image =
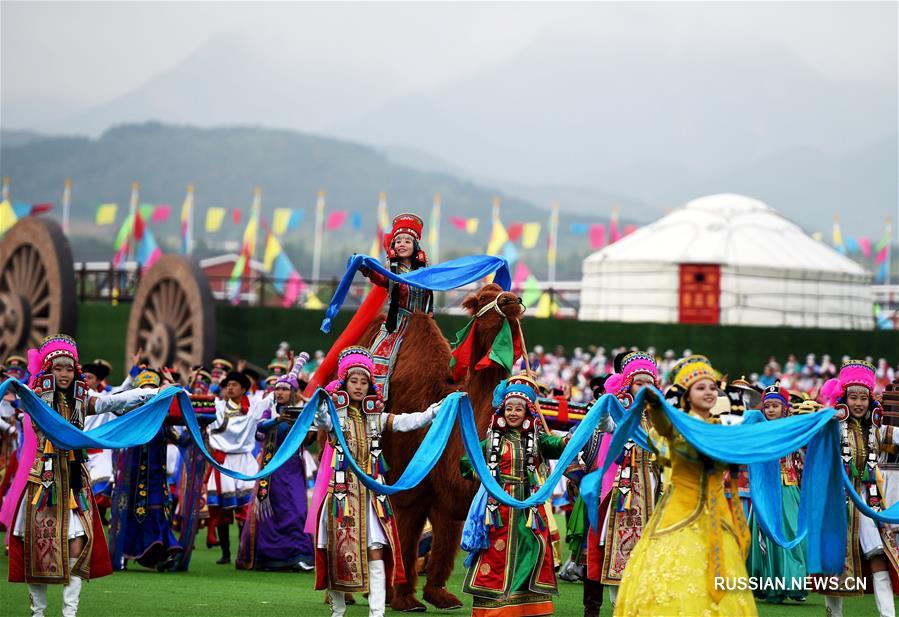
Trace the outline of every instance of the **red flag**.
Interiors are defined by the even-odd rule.
[[[135,210],[135,217],[133,231],[133,236],[136,242],[140,242],[143,237],[144,233],[144,223],[139,211],[140,210]]]
[[[524,224],[522,223],[513,223],[508,226],[507,230],[507,234],[510,242],[518,242],[522,236]]]
[[[240,223],[241,219],[241,212],[239,209],[236,208],[232,209],[231,214],[232,221],[235,225]]]
[[[54,206],[52,203],[42,203],[38,204],[33,204],[31,208],[30,215],[38,215],[52,210]]]

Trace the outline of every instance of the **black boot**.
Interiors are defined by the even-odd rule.
[[[603,586],[601,582],[592,580],[585,577],[583,580],[583,595],[584,617],[599,617],[599,613],[603,602]]]
[[[218,536],[222,552],[222,557],[215,563],[220,564],[227,564],[231,563],[230,543],[229,526],[227,523],[217,525]]]

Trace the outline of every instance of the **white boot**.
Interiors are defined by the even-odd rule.
[[[32,617],[44,617],[44,614],[47,607],[47,601],[46,597],[47,591],[47,584],[28,584],[28,588],[29,592],[31,613]]]
[[[369,570],[369,594],[368,598],[369,608],[369,617],[383,617],[385,612],[386,592],[386,574],[385,565],[383,560],[374,560],[368,562]]]
[[[827,617],[843,617],[842,607],[843,607],[842,597],[826,595],[824,597]]]
[[[874,585],[874,590],[875,600],[879,613],[881,617],[895,617],[895,611],[892,585],[888,571],[879,571],[872,574]]]
[[[63,617],[76,617],[78,608],[82,584],[82,579],[74,575],[72,571],[78,558],[69,558],[70,580],[69,584],[65,585],[63,591],[63,608],[62,613]]]
[[[330,600],[332,617],[344,617],[346,610],[345,593],[343,592],[329,590],[328,593]]]
[[[612,612],[614,613],[615,608],[617,600],[617,597],[619,589],[619,585],[609,585],[608,587]]]

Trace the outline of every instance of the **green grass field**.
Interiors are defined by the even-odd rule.
[[[209,549],[202,545],[193,554],[190,571],[186,573],[158,573],[134,565],[128,570],[84,585],[78,614],[83,617],[245,617],[329,616],[322,592],[314,591],[314,573],[272,573],[237,571],[234,567],[214,564],[220,554],[217,548]],[[805,603],[778,605],[759,604],[759,614],[764,617],[824,616],[823,596],[813,595]],[[27,586],[20,584],[11,584],[4,581],[0,585],[0,616],[29,616]],[[555,616],[580,617],[583,613],[581,604],[582,588],[579,583],[560,582],[560,596],[555,603]],[[465,601],[465,608],[454,611],[441,612],[430,607],[428,614],[466,615],[470,612],[471,598],[461,593],[463,569],[461,554],[448,587]],[[870,617],[877,614],[873,596],[844,600],[844,617]],[[61,587],[53,586],[48,591],[48,617],[61,614]],[[358,605],[348,607],[347,617],[365,617],[368,613],[364,598],[358,597]],[[612,614],[607,598],[601,614],[605,617]],[[7,568],[6,557],[0,557],[0,570],[5,575]],[[388,614],[400,615],[388,609]]]

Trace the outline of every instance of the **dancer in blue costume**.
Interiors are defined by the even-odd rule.
[[[803,588],[791,589],[791,581],[804,580],[807,574],[805,556],[807,543],[803,542],[792,549],[785,549],[766,536],[759,523],[756,513],[751,511],[749,521],[752,540],[747,568],[750,576],[760,581],[760,589],[754,592],[756,597],[772,603],[780,603],[787,599],[802,601],[806,599],[807,593]],[[780,460],[782,487],[783,521],[785,533],[791,537],[795,537],[799,510],[802,457],[800,452],[796,452]],[[778,382],[764,390],[762,397],[762,413],[768,422],[791,416],[790,396]],[[785,581],[787,589],[781,589],[774,583],[780,580]]]
[[[166,465],[167,445],[178,438],[170,426],[164,424],[151,441],[142,445],[129,448],[122,452],[112,499],[112,513],[108,540],[113,569],[120,570],[126,568],[126,560],[132,560],[147,568],[166,569],[183,550],[172,531]],[[133,385],[140,389],[158,389],[162,382],[162,377],[156,370],[144,369],[133,379]]]

